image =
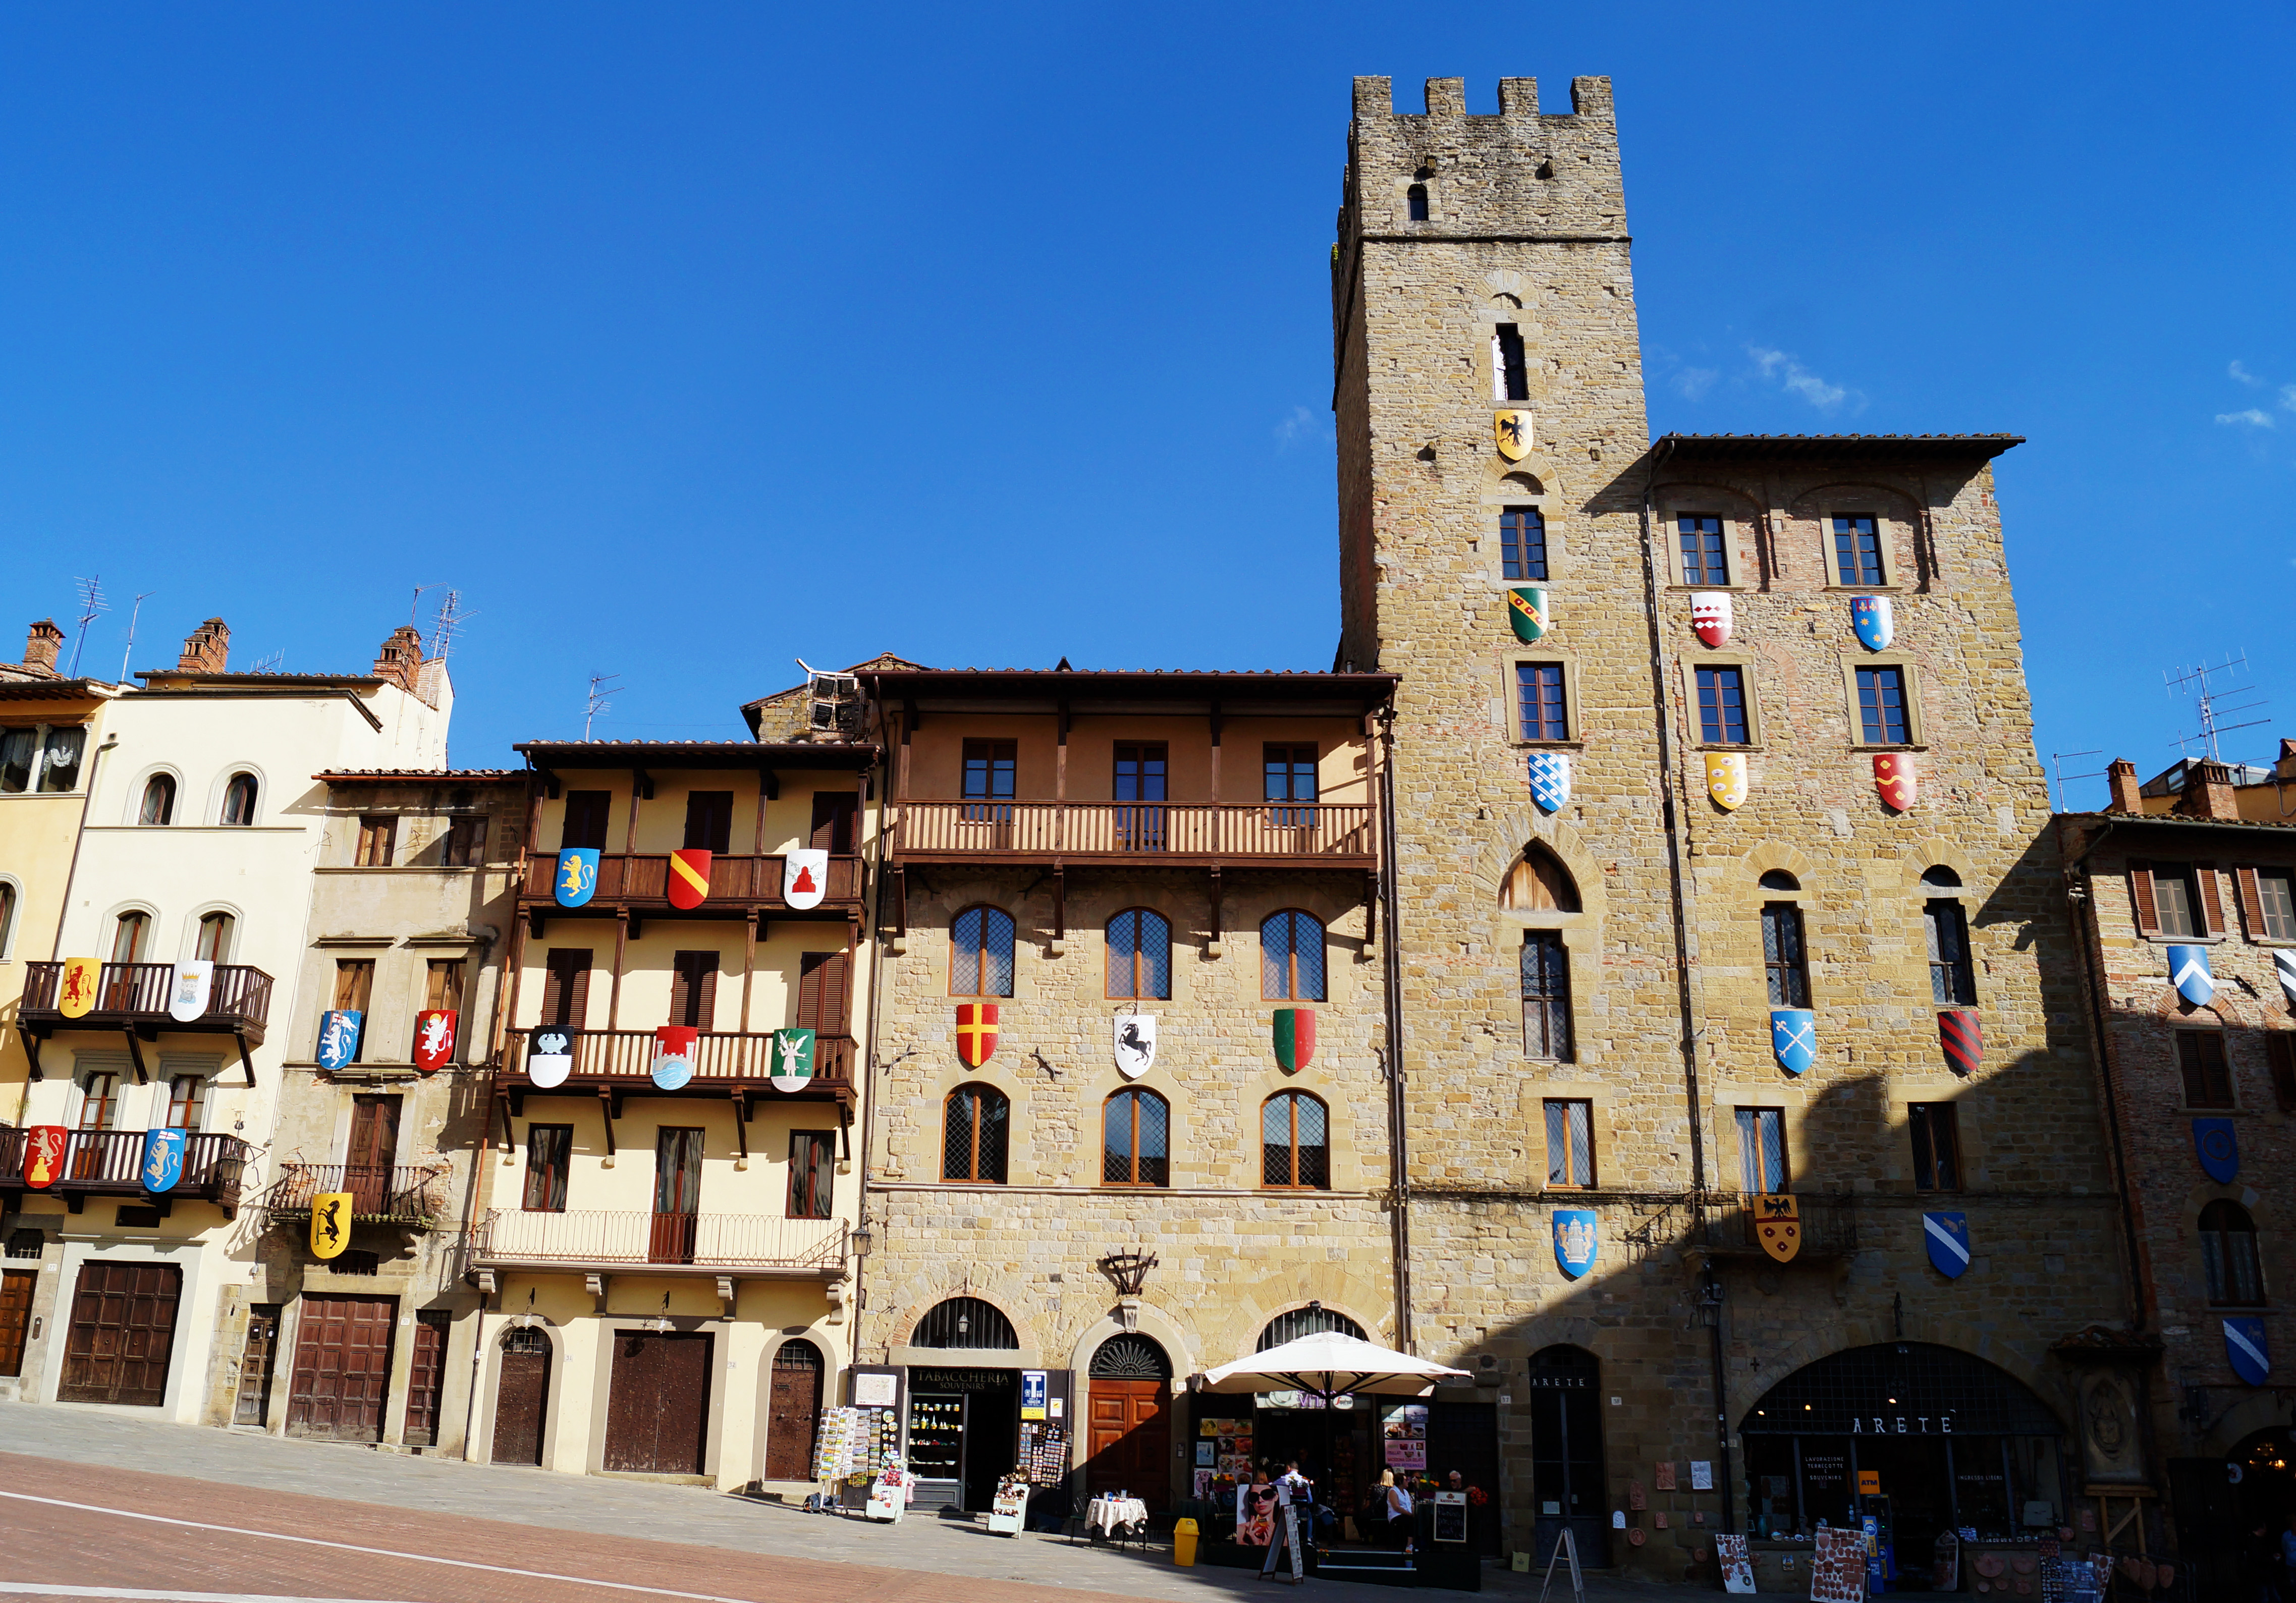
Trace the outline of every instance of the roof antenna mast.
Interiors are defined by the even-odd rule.
[[[135,598],[135,604],[131,613],[131,624],[123,657],[122,670],[119,683],[125,684],[129,678],[129,665],[142,601],[157,592],[138,593]]]
[[[622,675],[594,674],[590,677],[586,708],[586,716],[583,740],[590,740],[592,725],[595,718],[607,713],[611,707],[611,698],[622,688],[617,682]]]
[[[78,667],[87,629],[95,618],[109,609],[101,589],[98,575],[75,580],[80,593],[82,611],[78,618],[78,634],[68,677],[77,678]]]
[[[2219,664],[2164,671],[2164,680],[2171,692],[2195,696],[2200,729],[2198,735],[2176,737],[2170,741],[2189,756],[2196,744],[2208,760],[2221,762],[2220,736],[2237,730],[2262,726],[2270,721],[2261,717],[2239,723],[2225,723],[2226,716],[2260,711],[2267,704],[2255,685],[2214,689],[2213,679],[2245,672],[2248,667],[2244,650],[2236,657],[2230,654]]]

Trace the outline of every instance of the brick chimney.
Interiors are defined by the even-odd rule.
[[[2296,740],[2283,738],[2275,768],[2275,777],[2284,780],[2296,778]]]
[[[219,617],[208,619],[186,639],[178,663],[178,671],[218,674],[226,672],[230,631],[223,619]]]
[[[2175,809],[2185,815],[2209,820],[2238,820],[2239,811],[2233,775],[2229,767],[2220,762],[2204,759],[2187,765],[2184,788]]]
[[[411,694],[415,693],[423,655],[421,637],[414,627],[401,625],[382,643],[372,672]]]
[[[51,617],[37,621],[30,626],[23,661],[25,667],[55,673],[64,633]]]
[[[2117,814],[2136,814],[2142,811],[2139,783],[2134,764],[2128,759],[2114,759],[2105,771],[2112,797],[2107,811]]]

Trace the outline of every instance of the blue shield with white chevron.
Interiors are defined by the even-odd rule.
[[[1894,637],[1893,609],[1890,598],[1883,596],[1860,596],[1853,599],[1851,605],[1853,629],[1861,644],[1870,650],[1878,651],[1888,649]]]
[[[2221,1118],[2196,1118],[2192,1121],[2194,1145],[2202,1167],[2210,1178],[2219,1183],[2230,1183],[2239,1173],[2239,1157],[2233,1120]]]
[[[2215,987],[2206,947],[2198,945],[2172,945],[2166,949],[2172,984],[2187,1002],[2195,1007],[2207,1005],[2212,998]]]
[[[1552,1224],[1556,1261],[1565,1276],[1576,1280],[1593,1268],[1598,1251],[1598,1216],[1595,1211],[1584,1209],[1556,1209],[1554,1214]]]
[[[2246,1384],[2261,1386],[2268,1379],[2271,1367],[2266,1329],[2261,1319],[2251,1317],[2226,1317],[2222,1321],[2227,1357],[2235,1374]]]
[[[1923,1212],[1923,1216],[1925,1243],[1930,1262],[1948,1279],[1959,1279],[1971,1264],[1968,1227],[1965,1214],[1956,1212]]]
[[[1780,1066],[1791,1074],[1800,1075],[1811,1067],[1815,1058],[1815,1012],[1806,1009],[1778,1009],[1771,1011],[1774,1052]]]
[[[1571,787],[1570,757],[1566,753],[1540,751],[1530,754],[1528,758],[1529,781],[1533,800],[1541,811],[1550,814],[1557,812],[1569,802]]]
[[[554,895],[558,904],[570,908],[578,908],[589,903],[596,887],[601,852],[599,848],[566,848],[560,852],[554,881]]]
[[[144,1192],[155,1195],[169,1192],[181,1180],[188,1131],[179,1127],[165,1127],[148,1130],[139,1177]]]
[[[2274,950],[2273,955],[2277,979],[2284,997],[2296,1007],[2296,951],[2283,948]]]

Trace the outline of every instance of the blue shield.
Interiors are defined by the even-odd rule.
[[[1968,1228],[1965,1213],[1924,1212],[1923,1215],[1925,1242],[1930,1261],[1948,1279],[1957,1279],[1968,1269],[1971,1262]]]
[[[1860,596],[1853,599],[1851,604],[1853,628],[1858,642],[1870,650],[1877,651],[1888,649],[1894,637],[1893,609],[1890,598],[1880,596]]]
[[[2196,1118],[2192,1121],[2194,1141],[2202,1167],[2210,1177],[2219,1183],[2230,1183],[2237,1174],[2240,1166],[2234,1121],[2219,1118]]]
[[[359,1010],[332,1010],[322,1014],[318,1043],[315,1056],[321,1067],[332,1072],[344,1067],[356,1059],[364,1016]]]
[[[1815,1059],[1815,1012],[1806,1009],[1778,1009],[1771,1011],[1774,1052],[1780,1066],[1792,1074],[1800,1075],[1810,1067]]]
[[[596,887],[601,852],[598,848],[567,848],[560,851],[554,880],[554,897],[560,905],[570,908],[579,908],[590,901]]]
[[[2226,1317],[2222,1321],[2226,1353],[2232,1368],[2240,1379],[2251,1386],[2262,1386],[2267,1381],[2271,1368],[2266,1329],[2261,1319],[2251,1317]]]
[[[2172,984],[2187,1002],[2195,1007],[2207,1005],[2212,998],[2215,987],[2206,947],[2198,945],[2171,945],[2167,949]]]
[[[170,1191],[181,1179],[187,1137],[187,1131],[176,1126],[147,1130],[140,1176],[144,1192],[156,1195]]]
[[[1550,814],[1557,812],[1569,802],[1571,788],[1571,766],[1569,754],[1542,751],[1530,754],[1528,759],[1529,780],[1533,800],[1541,811]]]
[[[1583,1209],[1556,1209],[1552,1219],[1556,1262],[1567,1278],[1575,1280],[1586,1274],[1595,1264],[1598,1245],[1598,1216],[1595,1211]]]

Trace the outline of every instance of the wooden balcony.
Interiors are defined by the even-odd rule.
[[[554,892],[559,855],[553,851],[529,853],[520,896],[521,909],[537,928],[548,918],[616,917],[626,912],[634,918],[660,918],[687,920],[742,919],[750,914],[796,919],[858,916],[862,904],[863,869],[859,855],[831,856],[824,897],[818,906],[808,911],[791,908],[783,896],[785,858],[783,855],[712,856],[708,897],[693,910],[673,909],[667,897],[668,854],[603,854],[599,860],[598,881],[591,899],[579,909],[560,906]]]
[[[63,964],[60,961],[29,961],[18,1019],[35,1079],[42,1077],[38,1044],[60,1031],[119,1030],[126,1033],[140,1079],[146,1076],[139,1043],[156,1041],[160,1032],[223,1034],[234,1037],[245,1064],[251,1048],[263,1043],[274,981],[267,973],[249,965],[220,964],[215,968],[207,1010],[189,1022],[175,1018],[168,1010],[176,966],[169,963],[104,963],[100,969],[94,1008],[79,1018],[66,1018],[58,1004]]]
[[[450,1170],[442,1165],[316,1165],[292,1163],[281,1165],[279,1176],[265,1198],[265,1210],[275,1218],[308,1219],[316,1195],[345,1192],[354,1197],[353,1222],[394,1224],[421,1230],[435,1230],[445,1220],[452,1205],[446,1190]]]
[[[496,1092],[511,1100],[511,1112],[521,1113],[526,1096],[577,1096],[610,1098],[612,1116],[619,1117],[622,1100],[628,1096],[733,1099],[742,1105],[744,1122],[753,1104],[779,1098],[792,1100],[834,1100],[849,1112],[856,1106],[856,1040],[849,1036],[817,1036],[813,1078],[803,1089],[785,1093],[768,1085],[773,1036],[771,1032],[703,1032],[698,1036],[693,1076],[677,1091],[663,1091],[650,1077],[657,1046],[652,1030],[569,1030],[574,1061],[564,1084],[547,1089],[532,1085],[525,1072],[532,1029],[509,1029],[496,1075]]]
[[[484,1278],[506,1271],[561,1270],[590,1274],[704,1274],[734,1278],[767,1274],[790,1278],[843,1278],[848,1251],[845,1223],[838,1219],[803,1219],[702,1212],[688,1215],[624,1211],[553,1211],[492,1210],[471,1234],[463,1255],[468,1271]]]
[[[88,1196],[113,1196],[149,1200],[166,1213],[176,1200],[201,1200],[219,1206],[227,1218],[235,1216],[245,1164],[251,1149],[235,1135],[193,1133],[187,1138],[181,1178],[167,1193],[148,1197],[143,1187],[142,1165],[147,1132],[140,1131],[74,1131],[69,1135],[61,1177],[46,1191],[63,1198],[70,1213],[80,1213]],[[0,1126],[0,1193],[12,1199],[31,1192],[22,1185],[24,1131],[15,1126]]]
[[[1759,1242],[1754,1198],[1751,1193],[1710,1192],[1700,1207],[1704,1230],[1684,1244],[1689,1251],[1705,1251],[1716,1259],[1773,1262]],[[1856,1204],[1850,1196],[1797,1194],[1801,1243],[1791,1264],[1833,1264],[1853,1255],[1859,1246]]]
[[[889,848],[895,860],[908,863],[1006,861],[1084,863],[1324,867],[1368,872],[1376,863],[1375,814],[1369,804],[1221,804],[910,800],[898,803]]]

